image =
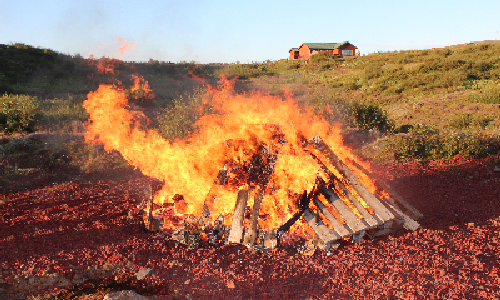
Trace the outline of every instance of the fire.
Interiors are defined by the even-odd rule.
[[[255,154],[264,149],[269,152],[264,157],[273,162],[272,174],[266,184],[265,193],[260,214],[266,216],[259,219],[259,228],[266,230],[276,229],[292,216],[297,207],[290,199],[290,195],[313,189],[317,177],[328,178],[319,164],[303,147],[303,140],[320,135],[344,162],[358,174],[363,174],[359,167],[370,169],[343,146],[339,127],[331,125],[323,118],[314,114],[311,107],[298,107],[291,93],[286,91],[283,98],[262,93],[246,94],[236,94],[233,89],[234,83],[222,77],[218,88],[210,87],[203,102],[212,104],[218,114],[201,116],[196,123],[200,130],[187,139],[170,142],[162,138],[156,130],[142,128],[141,120],[147,119],[142,112],[129,109],[125,89],[115,85],[100,85],[97,91],[90,92],[83,106],[90,115],[88,130],[85,135],[85,141],[103,143],[106,151],[118,150],[129,163],[147,175],[164,181],[165,185],[154,197],[154,202],[161,205],[175,202],[174,198],[182,195],[185,203],[173,205],[174,215],[190,214],[198,217],[202,215],[204,202],[221,170],[226,170],[228,174],[225,188],[218,189],[213,207],[212,222],[220,215],[224,215],[224,224],[230,225],[238,190],[249,189],[252,194],[256,188],[248,185],[249,162]],[[141,87],[146,94],[153,98],[152,91],[145,80],[136,76],[130,93]],[[301,221],[292,226],[291,231],[298,232],[306,236],[312,233],[306,222]],[[338,220],[344,222],[324,198],[319,198]],[[368,176],[360,176],[361,181],[371,189],[375,187]],[[341,198],[362,218],[346,197]],[[335,168],[329,167],[339,179],[343,177]],[[248,200],[248,207],[253,207],[253,193]],[[350,191],[356,198],[360,197],[354,191]],[[347,162],[354,161],[354,165]]]

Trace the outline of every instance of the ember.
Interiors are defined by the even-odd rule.
[[[299,236],[320,249],[336,247],[342,238],[360,242],[366,234],[371,237],[392,232],[403,227],[413,230],[418,228],[419,213],[385,185],[369,175],[369,166],[360,161],[342,145],[339,128],[333,127],[325,120],[313,114],[310,108],[299,107],[287,92],[284,99],[267,95],[237,95],[232,92],[232,83],[222,78],[221,83],[225,86],[220,90],[210,88],[207,98],[220,114],[200,116],[196,124],[202,130],[185,141],[177,140],[173,143],[166,141],[154,130],[141,130],[137,121],[143,113],[128,110],[126,98],[122,89],[103,85],[85,101],[84,106],[89,112],[91,121],[85,137],[87,141],[104,143],[106,151],[117,150],[131,163],[147,175],[165,181],[164,188],[154,195],[150,188],[147,192],[147,201],[143,206],[145,227],[150,231],[167,233],[172,238],[196,248],[201,243],[243,243],[247,246],[262,249],[271,249],[284,243],[283,236],[289,234]]]

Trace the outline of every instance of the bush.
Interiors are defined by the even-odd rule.
[[[2,127],[2,134],[6,134],[26,132],[33,132],[34,126],[34,120],[37,108],[38,108],[38,101],[36,97],[31,97],[27,95],[14,95],[5,93],[2,97],[0,104],[1,106],[0,122]]]
[[[330,59],[326,53],[321,52],[310,56],[309,61],[311,63],[319,63],[328,62]]]
[[[194,95],[181,95],[179,99],[175,99],[173,104],[163,110],[161,114],[159,114],[157,118],[159,126],[158,127],[158,131],[163,138],[173,141],[176,139],[183,139],[194,133],[199,129],[194,126],[194,124],[200,117],[202,115],[213,113],[213,109],[210,104],[203,104],[203,90],[196,90]]]
[[[359,128],[360,130],[364,130],[377,129],[382,133],[386,133],[392,130],[394,126],[389,120],[387,116],[383,110],[377,106],[372,104],[355,104],[352,109],[351,115],[350,126]]]
[[[479,135],[457,134],[452,135],[448,134],[441,134],[435,127],[421,125],[417,125],[410,129],[408,134],[400,134],[392,135],[386,139],[375,142],[374,148],[379,150],[374,153],[370,156],[381,158],[391,159],[391,157],[397,160],[448,160],[459,154],[464,156],[464,158],[480,158],[498,152],[498,140]]]
[[[495,120],[490,117],[486,116],[480,116],[472,114],[467,114],[465,115],[460,115],[456,116],[452,119],[450,121],[448,125],[449,127],[457,129],[467,129],[471,127],[478,128],[486,128],[489,124],[491,122]]]

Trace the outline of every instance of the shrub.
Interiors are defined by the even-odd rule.
[[[471,127],[478,128],[486,128],[494,119],[488,116],[481,116],[470,114],[462,114],[464,115],[459,115],[450,120],[448,126],[452,128],[459,129],[466,129]]]
[[[428,126],[417,125],[407,134],[401,134],[393,135],[385,141],[386,145],[382,145],[382,148],[391,150],[395,160],[403,159],[408,160],[414,159],[419,160],[449,160],[458,154],[462,155],[466,158],[480,158],[499,150],[494,147],[494,139],[479,135],[457,134],[452,135],[448,134],[441,134],[436,128]]]
[[[330,59],[326,53],[324,53],[320,52],[310,56],[309,61],[311,63],[321,63],[326,62]]]
[[[2,97],[0,104],[1,106],[0,122],[2,127],[2,134],[10,134],[16,132],[20,133],[23,132],[33,132],[34,126],[34,119],[38,105],[38,101],[36,97],[31,97],[27,95],[14,95],[5,93]]]
[[[383,133],[386,133],[393,129],[393,124],[389,120],[387,116],[383,110],[376,105],[370,104],[355,104],[352,109],[351,113],[350,124],[351,127],[356,127],[361,130],[365,130],[376,129]]]
[[[194,95],[181,95],[179,99],[175,99],[172,105],[162,111],[157,117],[159,126],[158,127],[158,131],[163,138],[170,140],[181,139],[185,138],[199,130],[194,125],[201,115],[212,113],[214,112],[210,104],[203,104],[203,90],[196,90]]]

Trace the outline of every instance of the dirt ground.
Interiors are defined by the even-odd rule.
[[[291,246],[268,253],[251,253],[243,245],[228,245],[190,250],[167,239],[161,234],[151,234],[127,220],[127,210],[142,200],[144,187],[151,179],[132,173],[128,178],[82,179],[55,183],[40,182],[36,187],[2,194],[1,219],[3,226],[0,236],[2,275],[0,283],[0,299],[26,299],[31,295],[38,295],[38,299],[102,299],[107,292],[114,290],[133,290],[152,299],[454,299],[491,299],[500,297],[499,259],[500,247],[500,172],[497,159],[464,161],[458,158],[447,164],[431,163],[424,165],[416,163],[373,165],[373,171],[423,214],[421,228],[413,232],[404,230],[391,235],[364,241],[358,244],[345,244],[332,251],[316,251],[311,255],[301,255]],[[142,268],[152,268],[154,273],[142,280],[135,279],[135,273]],[[154,182],[153,189],[158,190],[162,184]]]

